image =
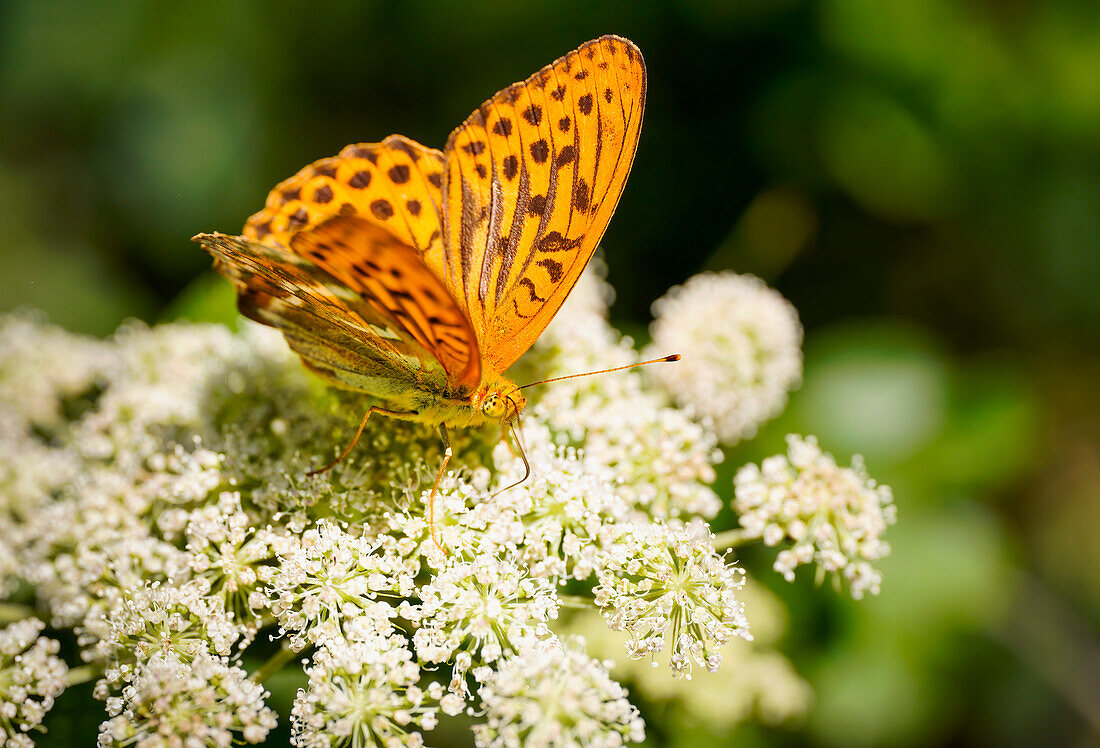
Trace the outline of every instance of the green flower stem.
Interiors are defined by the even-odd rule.
[[[71,687],[92,681],[102,675],[102,666],[98,664],[90,664],[69,669],[66,678],[66,686]]]
[[[35,612],[34,608],[30,606],[13,603],[0,603],[0,622],[5,623],[19,621],[34,616]]]
[[[573,595],[563,594],[558,596],[562,603],[563,607],[579,609],[591,609],[595,606],[592,598],[578,595]]]
[[[299,654],[290,649],[289,646],[284,643],[280,650],[273,655],[250,676],[253,681],[261,684],[265,682]]]
[[[718,550],[728,550],[742,545],[752,539],[746,535],[744,530],[739,528],[719,533],[714,537],[712,543],[713,547]]]
[[[1096,678],[1100,661],[1100,651],[1089,622],[1039,578],[1025,571],[1013,571],[1009,588],[1015,590],[1014,609],[1006,610],[1006,615],[994,617],[987,624],[987,633],[1014,655],[1057,693],[1091,725],[1094,734],[1100,735],[1100,682]],[[1042,611],[1041,615],[1032,614],[1035,610]]]

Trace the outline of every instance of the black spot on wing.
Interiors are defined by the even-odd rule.
[[[532,104],[525,109],[522,113],[522,115],[529,124],[533,126],[538,126],[542,118],[542,107],[537,104]]]
[[[408,165],[402,164],[393,166],[388,172],[388,175],[391,181],[396,184],[403,184],[409,181],[410,175],[410,170]]]
[[[552,283],[557,284],[560,280],[564,271],[561,263],[551,258],[541,258],[536,264],[546,270]]]

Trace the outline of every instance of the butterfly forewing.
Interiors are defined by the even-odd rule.
[[[339,155],[314,162],[277,186],[270,192],[263,210],[249,218],[244,231],[245,236],[272,245],[288,247],[293,236],[310,230],[337,215],[356,215],[389,231],[396,239],[423,254],[433,250],[441,254],[443,155],[403,136],[392,135],[380,143],[356,144],[345,147]]]
[[[444,258],[432,253],[427,258],[465,308],[476,333],[486,364],[501,372],[528,349],[561,306],[600,241],[621,194],[632,163],[639,135],[645,96],[645,68],[640,52],[628,40],[609,36],[588,43],[522,82],[505,89],[481,106],[450,137],[445,149]]]

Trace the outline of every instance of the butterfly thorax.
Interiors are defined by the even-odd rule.
[[[416,417],[409,419],[436,425],[440,424],[450,427],[462,427],[475,426],[487,423],[505,423],[513,421],[525,407],[526,399],[515,385],[503,376],[496,375],[483,381],[475,391],[465,396],[452,396],[422,391],[416,393],[419,402],[415,405]]]

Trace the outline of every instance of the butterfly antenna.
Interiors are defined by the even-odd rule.
[[[599,374],[614,372],[638,367],[656,363],[671,362],[675,362],[681,360],[681,354],[673,354],[664,357],[617,367],[583,373],[562,376],[533,382],[516,388],[520,390],[537,385],[589,376]]]
[[[517,429],[516,425],[510,425],[509,428],[513,438],[519,450],[519,455],[525,466],[525,474],[521,479],[508,486],[493,493],[492,498],[523,483],[531,476],[531,468],[522,439],[522,431]]]

